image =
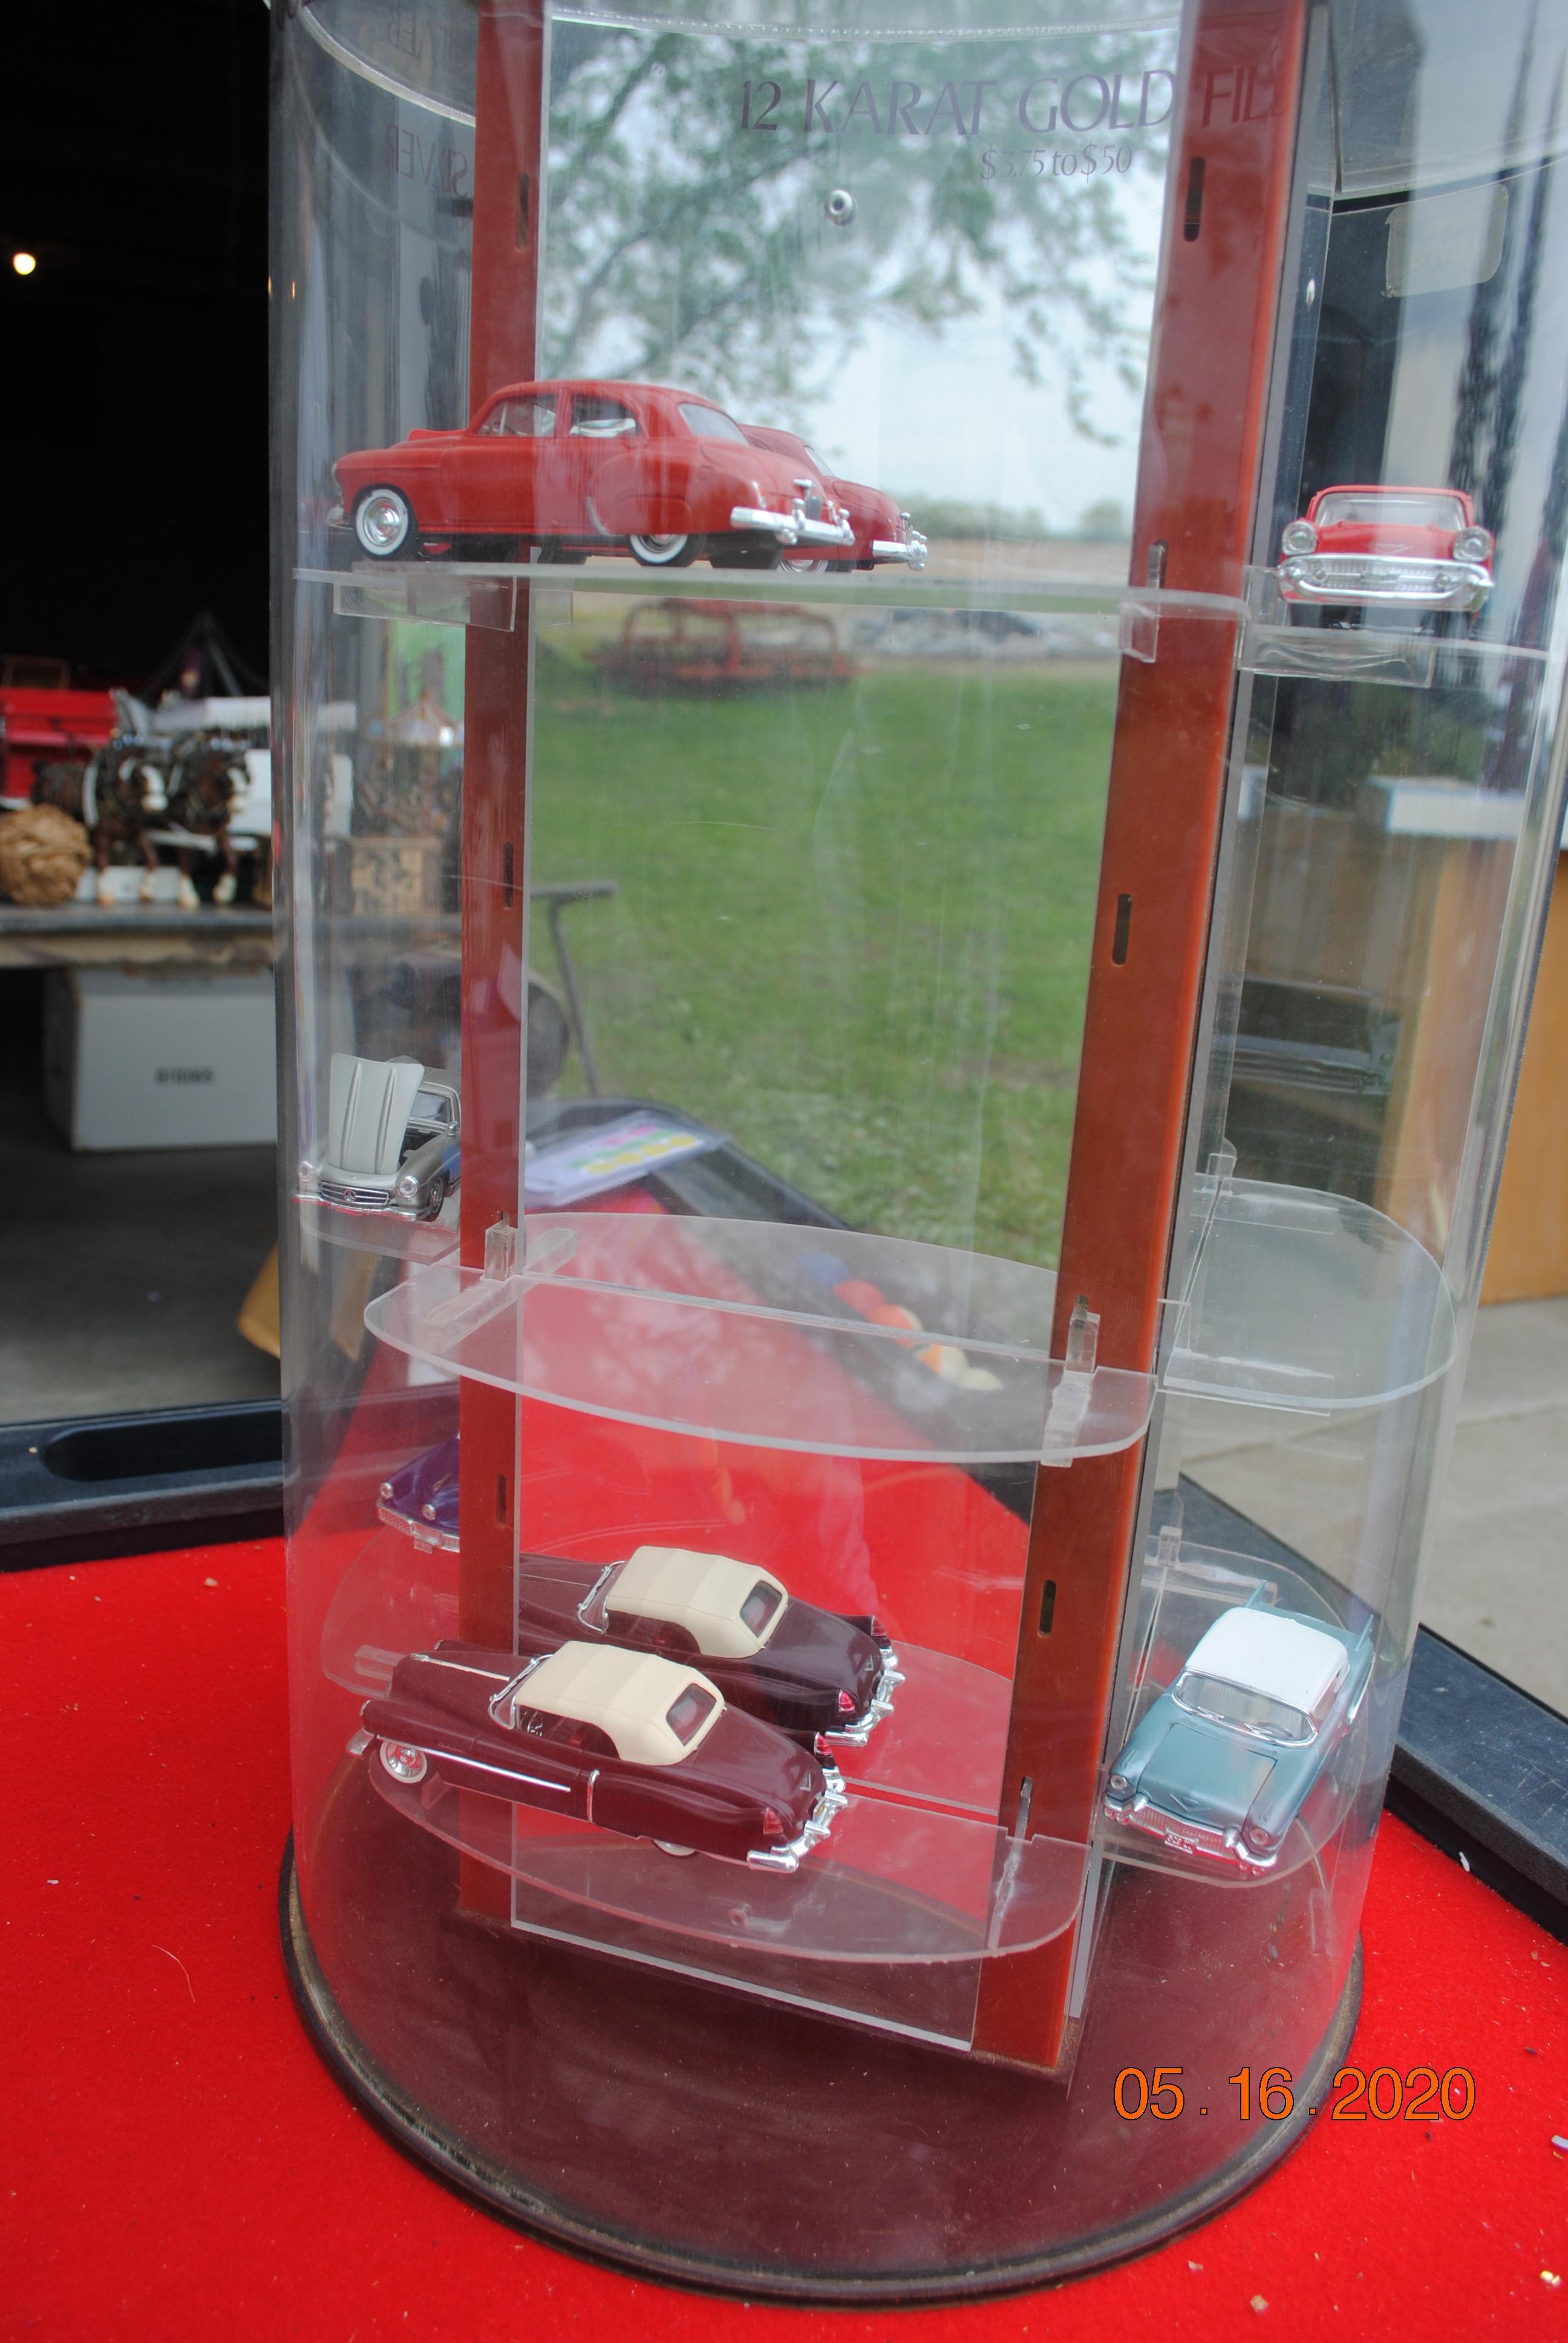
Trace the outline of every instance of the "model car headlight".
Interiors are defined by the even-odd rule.
[[[1242,1835],[1248,1846],[1257,1852],[1267,1851],[1275,1844],[1273,1836],[1266,1828],[1255,1824],[1250,1824],[1244,1826]]]
[[[389,1480],[385,1480],[379,1485],[378,1495],[382,1501],[389,1501],[393,1495],[393,1483]]]
[[[1312,525],[1303,519],[1298,519],[1286,526],[1282,536],[1282,549],[1286,556],[1306,555],[1315,550],[1317,546],[1317,533]]]
[[[1455,559],[1483,561],[1490,559],[1494,549],[1494,539],[1492,532],[1478,527],[1471,527],[1460,531],[1454,538],[1452,550]]]
[[[1130,1777],[1121,1774],[1112,1774],[1109,1778],[1108,1790],[1114,1795],[1125,1795],[1131,1786]]]
[[[413,1175],[405,1173],[400,1175],[396,1183],[396,1192],[400,1199],[412,1202],[417,1199],[418,1192],[418,1182]]]

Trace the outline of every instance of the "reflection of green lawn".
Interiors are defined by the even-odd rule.
[[[1056,1258],[1101,832],[1116,669],[881,669],[830,691],[728,699],[638,699],[602,689],[589,669],[542,655],[537,702],[531,876],[537,880],[613,877],[619,897],[568,915],[604,1086],[660,1099],[705,1119],[853,1223],[1018,1258]]]

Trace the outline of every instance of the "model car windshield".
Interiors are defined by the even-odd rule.
[[[749,446],[741,428],[729,415],[715,407],[692,402],[680,404],[678,412],[689,428],[695,436],[735,442],[744,446]]]
[[[449,1123],[452,1118],[452,1101],[446,1093],[422,1089],[416,1095],[409,1120],[424,1122],[445,1124]]]
[[[492,409],[477,428],[482,436],[549,437],[554,434],[558,404],[551,395],[504,400]]]
[[[666,1721],[682,1745],[689,1745],[697,1737],[716,1706],[714,1695],[692,1684],[681,1692],[667,1712]]]
[[[760,1638],[780,1606],[781,1598],[778,1589],[769,1583],[759,1581],[741,1604],[739,1615],[744,1625]]]
[[[1432,492],[1338,491],[1323,496],[1313,517],[1319,526],[1357,525],[1361,526],[1420,525],[1457,531],[1465,525],[1465,515],[1458,496]]]
[[[1214,1677],[1186,1672],[1176,1684],[1173,1695],[1179,1704],[1200,1716],[1240,1729],[1258,1738],[1282,1744],[1301,1745],[1312,1738],[1312,1726],[1301,1711],[1261,1694]]]

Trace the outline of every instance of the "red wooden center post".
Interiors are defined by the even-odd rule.
[[[1098,1363],[1143,1373],[1152,1368],[1166,1281],[1197,1031],[1234,697],[1234,636],[1228,624],[1161,613],[1154,662],[1122,661],[1061,1252],[1052,1353],[1065,1355],[1069,1316],[1080,1294],[1101,1317]],[[1250,552],[1300,108],[1308,0],[1201,0],[1185,25],[1139,477],[1131,577],[1189,591],[1238,595]],[[1003,1789],[1003,1819],[1016,1815],[1023,1781],[1031,1783],[1029,1830],[1081,1845],[1091,1834],[1144,1464],[1142,1443],[1126,1453],[1038,1473]],[[984,1965],[974,2044],[980,2053],[1050,2069],[1062,2059],[1074,1931],[1033,1953]]]
[[[528,589],[519,587],[513,631],[467,628],[462,827],[461,1059],[465,1089],[459,1254],[466,1270],[483,1267],[487,1231],[499,1219],[520,1222],[527,1019],[527,913],[526,856],[530,666]],[[469,377],[470,414],[501,386],[534,377],[537,357],[545,21],[538,0],[482,0],[477,38]],[[511,1394],[467,1377],[460,1383],[459,1634],[502,1650],[511,1648],[520,1403]],[[509,1883],[494,1869],[464,1856],[460,1895],[465,1906],[504,1920],[509,1916]]]

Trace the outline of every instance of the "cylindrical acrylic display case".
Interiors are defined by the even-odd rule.
[[[637,2267],[758,2295],[914,2300],[1020,2285],[1126,2252],[1225,2199],[1282,2152],[1327,2097],[1356,2016],[1359,1926],[1561,827],[1568,472],[1564,23],[1521,0],[1223,0],[1022,11],[1007,0],[640,0],[635,12],[539,0],[298,0],[274,8],[277,701],[285,958],[285,1275],[295,1808],[284,1932],[301,2006],[344,2081],[444,2175],[535,2229]]]

